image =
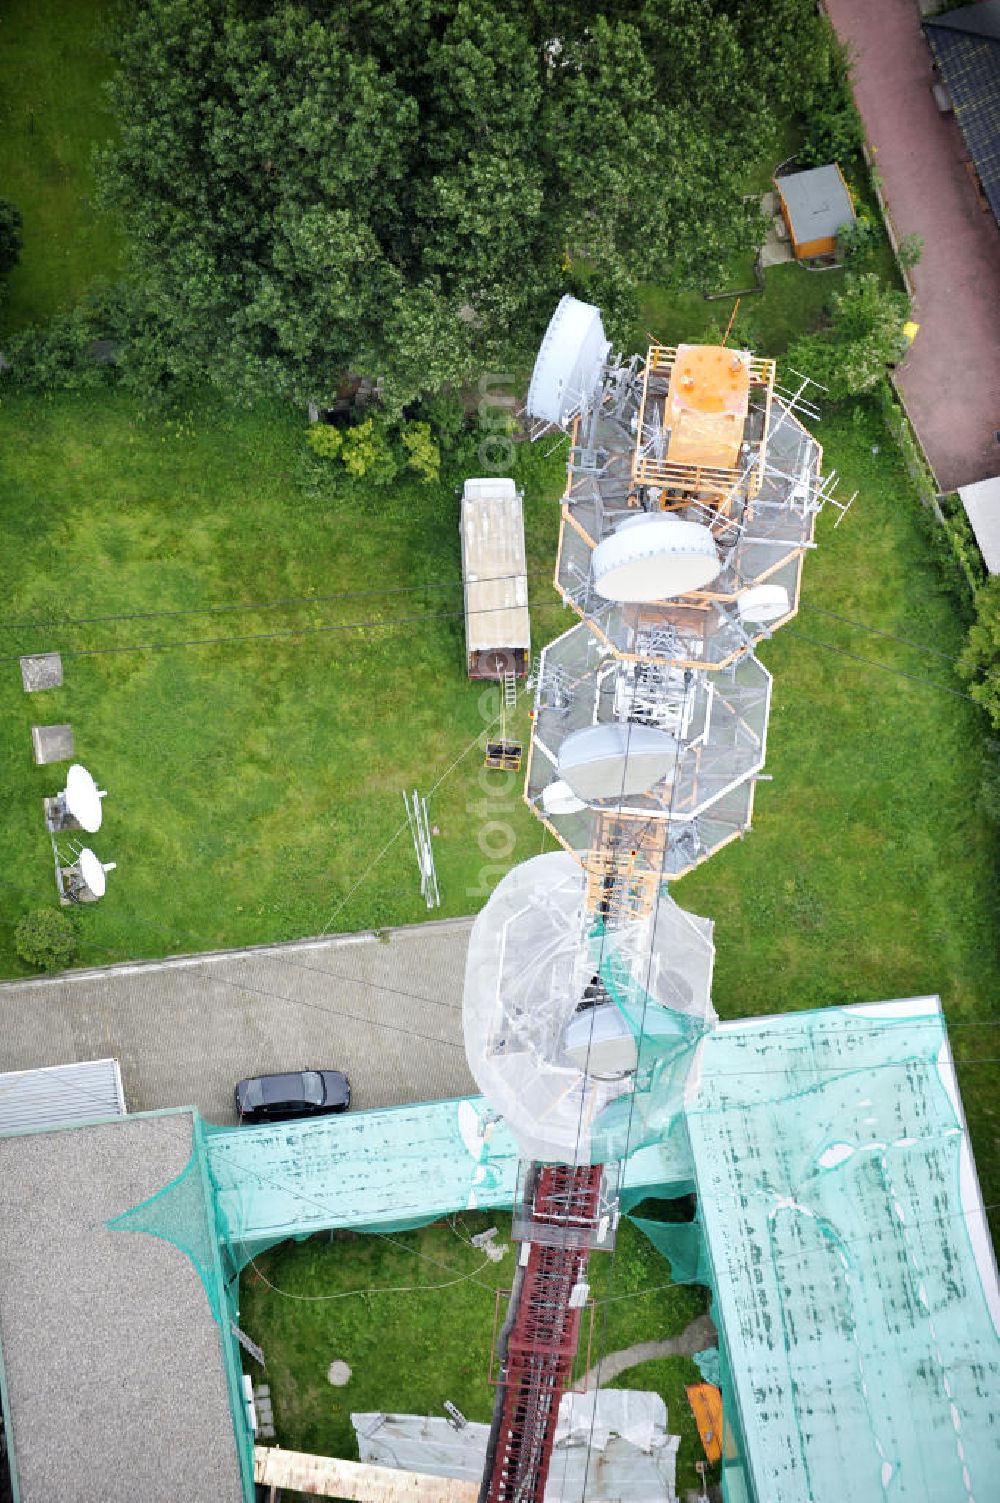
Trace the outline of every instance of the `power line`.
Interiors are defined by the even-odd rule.
[[[828,642],[812,638],[791,627],[785,627],[785,633],[789,636],[818,648],[826,650],[871,668],[875,668],[912,682],[937,690],[975,705],[977,702],[971,695],[920,675],[916,675],[883,662],[854,653]]]
[[[804,608],[839,621],[849,626],[943,659],[955,663],[959,663],[960,657],[947,653],[923,643],[918,643],[909,638],[905,638],[876,627],[858,621],[826,608],[801,600],[800,605]]]
[[[117,613],[35,622],[0,622],[0,630],[20,631],[73,629],[80,626],[127,621],[161,619],[272,609],[358,599],[369,599],[463,588],[465,583],[461,575],[450,579],[373,589],[269,598],[251,601],[215,603],[196,607]],[[836,620],[850,627],[953,663],[961,661],[958,656],[857,620],[808,601],[800,600],[800,607]],[[222,638],[192,639],[163,644],[136,644],[102,651],[161,650],[173,646],[215,644],[229,640],[240,641],[270,638],[271,633],[235,634]],[[361,629],[379,625],[408,624],[416,618],[403,618],[403,622],[370,622],[322,624],[314,628],[288,628],[283,635],[340,629]],[[491,576],[483,582],[502,583],[522,579],[550,579],[550,570],[539,570]],[[423,619],[442,619],[446,616],[490,614],[509,607],[474,608],[470,611],[428,614]],[[562,601],[529,602],[534,610],[560,608]],[[65,656],[91,655],[103,649],[66,649]],[[13,655],[7,655],[1,661],[14,661]]]

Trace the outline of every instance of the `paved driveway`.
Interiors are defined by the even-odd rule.
[[[915,0],[824,0],[838,36],[849,44],[853,58],[853,87],[894,225],[900,237],[916,231],[925,239],[922,259],[912,273],[920,333],[897,375],[904,399],[943,491],[1000,473],[1000,447],[994,433],[1000,426],[1000,234],[991,215],[982,211],[964,165],[967,153],[955,119],[939,115],[931,95],[932,67]]]
[[[128,1110],[194,1104],[210,1122],[232,1122],[232,1085],[243,1075],[285,1068],[338,1067],[351,1074],[356,1105],[365,1108],[468,1094],[476,1089],[466,1065],[461,1031],[461,1002],[470,920],[465,918],[387,931],[387,942],[365,933],[252,950],[106,967],[62,976],[0,985],[0,1070],[14,1070],[112,1056],[120,1061]]]

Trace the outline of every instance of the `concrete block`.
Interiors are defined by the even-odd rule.
[[[63,672],[61,656],[58,652],[36,655],[27,655],[20,658],[21,673],[24,690],[29,693],[61,686],[63,682]]]
[[[33,726],[31,731],[34,760],[37,765],[71,760],[74,754],[74,738],[71,724],[58,724],[60,725]]]

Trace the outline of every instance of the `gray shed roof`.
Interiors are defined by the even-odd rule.
[[[1000,476],[996,476],[959,488],[958,493],[971,525],[988,571],[992,575],[1000,574]]]
[[[198,1275],[185,1253],[159,1236],[109,1230],[105,1222],[153,1194],[185,1169],[193,1145],[192,1113],[172,1112],[85,1126],[0,1136],[0,1352],[5,1370],[11,1446],[22,1503],[99,1499],[106,1503],[241,1503],[244,1498],[219,1331]]]
[[[512,479],[469,479],[465,483],[461,513],[461,533],[465,598],[467,651],[472,652],[506,648],[530,648],[530,632],[522,501]]]
[[[789,217],[796,243],[804,243],[836,235],[841,226],[854,220],[854,208],[838,167],[832,164],[783,176],[777,179],[777,186]]]
[[[106,1118],[125,1114],[125,1105],[118,1062],[112,1058],[53,1066],[0,1074],[0,1132]]]

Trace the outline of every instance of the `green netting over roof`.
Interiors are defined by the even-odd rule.
[[[219,1231],[231,1250],[234,1267],[274,1241],[333,1228],[386,1231],[408,1229],[461,1210],[510,1208],[516,1195],[518,1152],[510,1134],[481,1097],[428,1103],[248,1129],[205,1126],[207,1171],[214,1190]],[[626,1193],[637,1199],[654,1187],[661,1193],[682,1194],[693,1180],[684,1127],[630,1157],[625,1176]]]
[[[724,1024],[704,1041],[688,1097],[687,1116],[723,1359],[743,1448],[724,1472],[726,1496],[787,1503],[882,1499],[897,1503],[983,1503],[1000,1495],[1000,1300],[994,1261],[939,1005],[935,998]]]
[[[698,1220],[687,1225],[638,1220],[680,1279],[706,1282],[712,1290],[725,1418],[723,1486],[727,1503],[868,1503],[986,1503],[1000,1495],[1000,1289],[939,1003],[934,998],[723,1024],[700,1040],[679,1116],[675,1072],[664,1075],[663,1137],[630,1156],[625,1171],[622,1206],[697,1190]],[[117,1227],[165,1236],[192,1256],[218,1313],[222,1253],[230,1276],[254,1252],[274,1241],[336,1227],[384,1231],[422,1224],[460,1209],[509,1207],[516,1197],[517,1149],[484,1100],[473,1097],[257,1129],[199,1127],[193,1164],[163,1192],[115,1221]],[[214,1212],[220,1250],[206,1206]]]

